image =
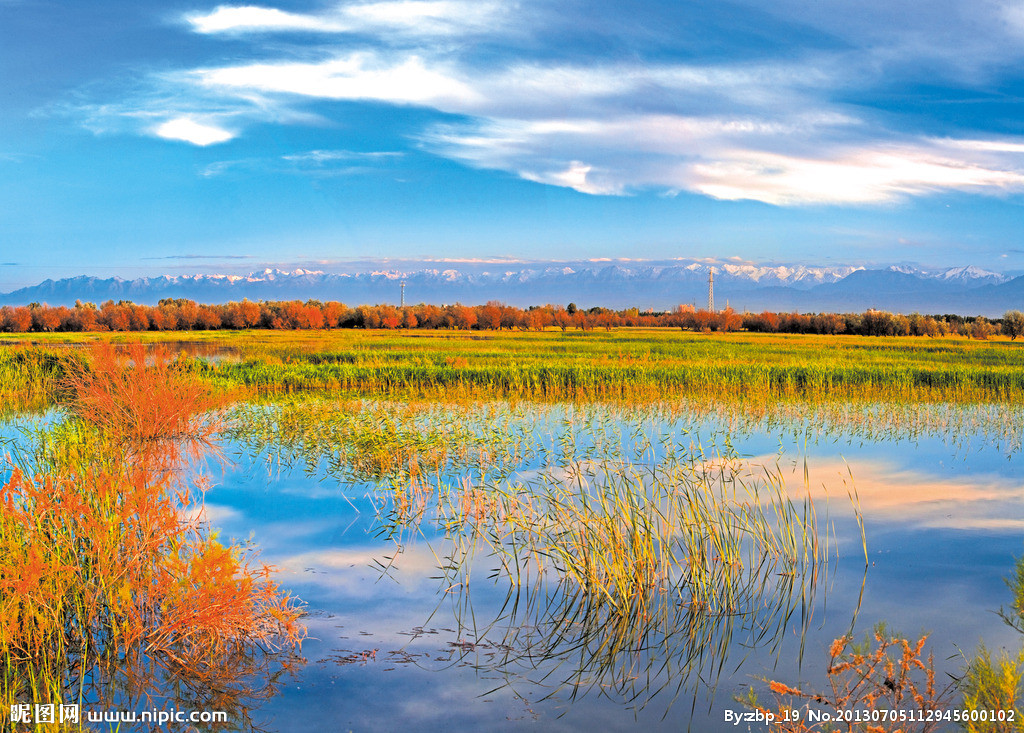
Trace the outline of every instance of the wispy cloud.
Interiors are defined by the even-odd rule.
[[[322,116],[250,91],[226,95],[222,89],[207,93],[188,70],[154,72],[132,80],[120,80],[120,84],[96,82],[78,91],[70,100],[53,104],[41,110],[42,114],[76,118],[84,128],[98,135],[137,134],[187,142],[202,146],[233,139],[254,124],[307,125],[323,125],[326,121]]]
[[[241,171],[255,171],[281,173],[301,174],[319,177],[362,174],[382,171],[390,164],[402,158],[404,153],[395,151],[313,150],[306,152],[274,157],[261,157],[219,161],[206,165],[201,172],[201,176],[209,178]]]
[[[883,203],[914,195],[921,195],[943,190],[973,191],[986,193],[1024,190],[1024,159],[987,161],[976,156],[950,154],[958,148],[971,149],[973,141],[951,141],[950,150],[924,142],[898,147],[883,145],[835,152],[834,158],[810,159],[751,150],[724,151],[717,161],[695,164],[687,174],[693,189],[719,199],[752,199],[779,205],[809,203]]]
[[[812,90],[836,82],[833,76],[795,65],[594,64],[590,65],[519,63],[481,71],[425,48],[414,50],[362,50],[331,54],[321,60],[260,62],[197,69],[180,76],[180,82],[193,84],[205,94],[229,95],[251,99],[301,97],[322,100],[369,100],[430,106],[447,113],[477,115],[486,119],[510,118],[551,122],[560,118],[563,131],[571,132],[591,124],[587,115],[619,116],[625,108],[679,114],[680,109],[692,109],[696,119],[710,114],[713,120],[724,112],[737,116],[774,109],[776,114],[809,114],[842,120],[851,118],[813,98]],[[822,65],[836,63],[820,59]]]
[[[196,32],[205,34],[280,31],[304,31],[335,32],[349,30],[347,25],[329,17],[291,13],[272,8],[249,6],[220,6],[213,11],[205,14],[199,13],[190,14],[184,17]]]
[[[873,0],[855,10],[833,0],[809,5],[803,0],[781,0],[770,13],[785,22],[846,39],[779,58],[766,55],[749,60],[706,62],[571,60],[530,45],[509,49],[511,20],[522,21],[517,32],[542,34],[545,15],[528,11],[533,5],[461,0],[392,0],[334,5],[308,14],[268,6],[226,5],[184,16],[196,33],[246,35],[253,44],[252,62],[201,67],[152,76],[152,90],[138,99],[90,107],[93,130],[133,127],[141,133],[202,146],[228,142],[256,123],[305,124],[332,116],[331,102],[368,102],[429,108],[453,118],[421,128],[411,136],[423,150],[476,168],[508,171],[524,179],[595,195],[621,195],[651,189],[664,193],[693,192],[720,199],[750,199],[781,206],[817,204],[878,204],[950,190],[997,195],[1024,190],[1024,137],[970,134],[943,140],[841,99],[887,82],[889,71],[915,58],[928,73],[968,74],[995,63],[981,47],[986,36],[1013,59],[1023,55],[1007,41],[1023,14],[1011,3],[968,4],[965,0],[938,0],[947,17],[940,22],[906,0],[889,3]],[[215,176],[232,170],[305,171],[343,175],[365,171],[369,159],[316,157],[315,153],[276,160],[225,161],[207,166],[202,175]],[[502,50],[479,64],[472,45],[448,42],[468,32]],[[894,33],[877,21],[902,14],[912,19],[913,30]],[[323,33],[315,45],[289,45],[288,33]],[[953,48],[972,56],[971,64],[957,64]],[[929,43],[963,41],[931,54]],[[285,34],[264,44],[260,38],[267,33]],[[950,28],[950,18],[964,21]]]
[[[28,160],[37,158],[40,156],[23,153],[18,153],[0,152],[0,161],[15,163],[22,163]]]
[[[423,132],[419,139],[425,149],[482,168],[510,171],[527,180],[570,188],[587,194],[621,194],[644,188],[693,191],[721,199],[753,199],[777,205],[828,203],[877,203],[944,190],[1003,192],[1024,187],[1024,167],[1018,159],[1022,144],[1015,140],[951,140],[940,146],[929,140],[907,140],[872,125],[840,106],[815,101],[811,92],[825,81],[820,71],[806,71],[796,67],[660,65],[585,68],[577,66],[517,67],[472,74],[452,62],[432,61],[413,54],[358,52],[318,62],[263,63],[197,70],[190,73],[205,92],[299,97],[333,100],[369,100],[427,106],[453,114],[470,115],[476,122],[437,126]],[[660,97],[647,101],[653,88],[675,100],[674,105],[702,110],[702,114],[681,114],[660,110]],[[638,106],[652,108],[648,112],[621,114]]]
[[[404,153],[396,151],[362,151],[340,150],[313,150],[306,153],[287,155],[281,157],[282,160],[301,163],[323,164],[338,161],[367,160],[390,160],[402,157]]]
[[[493,30],[514,10],[515,4],[480,0],[392,0],[384,2],[342,4],[320,13],[294,13],[261,6],[219,6],[212,12],[187,14],[185,19],[195,32],[206,34],[230,33],[311,32],[332,34],[362,32],[401,32],[414,35],[450,35],[454,33]]]
[[[142,257],[143,260],[202,260],[206,259],[215,260],[244,260],[255,259],[250,255],[214,254],[183,254],[181,255],[170,255],[162,256]]]
[[[946,190],[994,193],[1024,190],[1024,154],[1018,141],[916,139],[903,142],[859,140],[852,134],[850,142],[825,142],[853,123],[843,116],[771,121],[747,118],[728,120],[651,115],[584,123],[500,121],[481,125],[441,126],[427,132],[422,139],[427,148],[480,167],[514,171],[526,179],[570,187],[585,193],[617,193],[653,186],[679,191],[695,191],[720,199],[752,199],[778,205],[826,203],[879,203]],[[550,153],[556,150],[570,158],[559,163]],[[814,151],[807,150],[806,141],[814,141]]]
[[[232,94],[259,93],[287,94],[329,100],[375,100],[406,104],[422,104],[441,108],[469,106],[477,96],[472,87],[437,65],[430,67],[419,56],[413,55],[394,60],[386,56],[359,52],[317,63],[265,63],[198,70],[192,73],[198,84],[208,89],[219,89]]]
[[[488,0],[393,0],[383,2],[347,5],[340,8],[341,12],[365,27],[400,29],[417,33],[450,33],[461,30],[494,30],[515,12],[517,2],[496,2]]]

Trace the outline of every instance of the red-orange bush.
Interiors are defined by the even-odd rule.
[[[2,703],[14,692],[14,680],[40,679],[40,668],[53,684],[47,691],[31,690],[35,700],[55,696],[71,659],[124,660],[165,656],[180,664],[217,665],[216,657],[248,648],[297,647],[303,635],[299,606],[272,581],[270,568],[256,562],[252,552],[217,542],[202,522],[202,484],[180,478],[184,459],[197,449],[209,446],[217,423],[208,413],[221,403],[162,354],[147,355],[141,347],[130,348],[126,359],[107,347],[94,351],[90,366],[72,373],[67,380],[72,412],[91,428],[61,431],[45,472],[30,476],[16,467],[0,489],[0,665],[4,678]],[[19,666],[26,664],[36,671],[25,675]]]
[[[882,626],[878,626],[870,640],[861,645],[854,645],[850,636],[835,639],[829,650],[828,689],[824,691],[804,691],[777,681],[767,681],[776,699],[776,709],[772,710],[755,702],[754,706],[771,721],[770,730],[780,733],[809,733],[813,731],[863,731],[867,733],[927,733],[943,728],[944,720],[933,714],[943,711],[951,688],[939,689],[936,684],[933,656],[924,657],[925,636],[913,641],[890,633]],[[805,711],[809,703],[824,709],[835,717],[838,711],[860,711],[861,719],[825,721],[809,721]],[[899,709],[916,711],[910,720],[870,720],[872,712]]]

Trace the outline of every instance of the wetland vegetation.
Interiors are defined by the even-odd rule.
[[[351,726],[373,728],[374,702],[352,707],[353,688],[392,684],[382,673],[400,674],[413,692],[436,685],[467,688],[465,726],[494,720],[474,699],[497,701],[510,719],[525,716],[582,727],[599,718],[715,730],[736,694],[760,712],[818,706],[1017,704],[991,690],[1005,663],[980,647],[975,659],[929,661],[925,629],[912,638],[881,630],[859,646],[860,618],[905,622],[876,597],[901,571],[878,556],[899,531],[919,542],[942,542],[947,522],[970,543],[977,525],[1000,547],[1009,546],[1020,501],[1012,486],[1021,439],[1024,353],[1015,341],[682,333],[639,329],[590,332],[320,331],[168,334],[32,334],[0,345],[0,393],[7,415],[2,544],[4,704],[79,701],[82,705],[149,708],[153,700],[230,711],[233,727],[296,730],[343,712]],[[918,512],[916,491],[962,508],[954,482],[975,478],[986,487],[968,525]],[[934,461],[982,461],[983,473],[928,477]],[[373,649],[346,640],[344,628],[372,627]],[[903,466],[880,478],[856,460],[865,450],[880,467]],[[439,718],[422,710],[401,720],[439,729]],[[964,677],[963,689],[944,693],[935,675]],[[894,454],[922,452],[917,464],[894,464]],[[946,645],[975,643],[939,632]],[[282,682],[281,671],[295,669],[298,683]],[[256,557],[259,544],[278,573]],[[932,582],[951,580],[933,569]]]
[[[1014,341],[979,342],[957,336],[938,339],[809,336],[776,334],[688,334],[658,330],[622,330],[610,332],[409,332],[407,331],[209,332],[191,335],[187,343],[176,333],[116,334],[35,334],[31,339],[8,337],[7,343],[20,347],[0,350],[0,371],[7,397],[44,395],[58,388],[63,360],[79,358],[57,345],[98,341],[185,344],[195,353],[219,351],[217,360],[197,359],[188,363],[200,379],[222,390],[239,389],[250,395],[296,392],[344,392],[438,398],[485,397],[556,400],[680,398],[770,403],[783,399],[933,402],[1009,402],[1024,395],[1024,348]]]
[[[248,548],[220,543],[202,518],[202,479],[183,469],[211,447],[221,400],[172,365],[166,355],[136,346],[123,358],[109,348],[93,350],[90,361],[67,367],[59,381],[59,393],[66,396],[66,418],[30,433],[12,448],[0,496],[0,694],[5,712],[21,706],[143,702],[166,685],[182,685],[206,706],[238,707],[253,692],[244,681],[268,661],[255,651],[297,649],[302,636],[299,607],[274,581]]]

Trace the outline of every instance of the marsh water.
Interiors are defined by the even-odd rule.
[[[207,462],[206,520],[225,538],[251,542],[276,570],[279,583],[307,603],[304,662],[277,679],[277,693],[248,712],[255,727],[271,731],[346,730],[628,730],[735,730],[725,711],[744,709],[734,698],[770,679],[808,688],[824,687],[830,642],[847,633],[860,638],[881,620],[911,638],[927,633],[940,675],[959,675],[981,640],[991,649],[1019,650],[1023,640],[993,612],[1011,602],[1004,580],[1024,550],[1024,493],[1019,412],[996,407],[886,409],[869,404],[834,414],[793,409],[786,415],[745,417],[678,406],[543,405],[492,403],[415,408],[370,400],[320,402],[317,415],[361,414],[367,421],[336,434],[308,418],[301,403],[245,407],[223,439],[221,459]],[[641,467],[726,460],[742,465],[750,481],[778,484],[798,506],[814,506],[817,555],[796,571],[773,565],[750,569],[743,591],[725,612],[694,613],[680,594],[663,594],[653,622],[633,634],[605,616],[586,617],[594,605],[575,603],[567,586],[541,571],[511,572],[532,559],[498,551],[467,522],[442,521],[434,499],[438,492],[513,485],[525,492],[556,473],[578,483],[608,481],[609,475]],[[365,441],[384,431],[395,441],[421,441],[434,460],[413,470],[396,443]],[[396,506],[398,496],[419,496],[419,506]],[[410,483],[423,490],[402,494]]]

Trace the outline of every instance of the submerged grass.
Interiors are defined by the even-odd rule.
[[[593,688],[642,704],[662,688],[700,677],[711,681],[724,664],[732,642],[738,639],[749,648],[781,644],[781,632],[795,620],[803,631],[809,622],[813,599],[829,559],[828,519],[819,519],[806,487],[786,487],[780,467],[741,459],[726,444],[721,451],[703,447],[692,434],[657,413],[616,412],[589,406],[491,403],[444,405],[373,400],[349,401],[311,400],[242,407],[232,438],[251,453],[336,477],[343,493],[361,492],[378,497],[380,533],[397,542],[397,552],[381,561],[382,573],[401,561],[403,547],[420,535],[436,546],[444,594],[456,606],[465,650],[490,642],[505,655],[501,665],[512,685],[519,674],[541,674],[554,691],[568,688],[574,696]],[[486,620],[473,613],[470,588],[482,582],[508,584],[508,596],[499,617]],[[569,670],[556,680],[555,669]]]
[[[513,589],[500,617],[482,626],[467,604],[464,630],[478,641],[498,633],[499,647],[509,651],[503,665],[541,672],[553,694],[566,688],[574,698],[594,688],[642,707],[654,696],[674,686],[676,695],[688,681],[698,678],[713,686],[736,640],[749,649],[767,645],[777,652],[784,631],[795,619],[802,636],[809,623],[814,594],[829,557],[811,500],[791,501],[776,469],[750,464],[735,457],[691,453],[652,457],[650,462],[574,460],[545,468],[527,480],[464,482],[437,497],[437,518],[453,548],[443,564],[446,585],[468,598],[474,559],[482,550],[495,566],[492,578],[508,578]],[[567,668],[569,673],[558,679],[555,670]]]
[[[342,400],[308,398],[280,400],[270,404],[240,404],[233,406],[225,436],[244,450],[256,453],[267,451],[280,466],[302,465],[311,474],[324,470],[339,481],[413,480],[425,474],[435,474],[469,466],[484,467],[491,471],[518,463],[529,442],[513,415],[494,406],[475,405],[457,411],[447,405],[354,399]]]

